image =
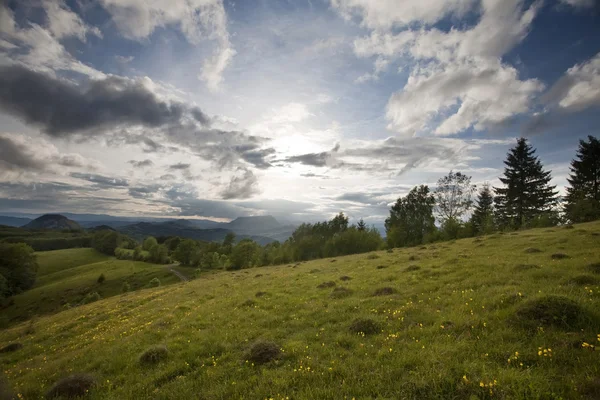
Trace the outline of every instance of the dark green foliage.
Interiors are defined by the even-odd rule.
[[[93,292],[88,294],[82,299],[81,304],[88,304],[97,301],[101,299],[101,297],[98,292]]]
[[[102,284],[106,279],[105,275],[103,273],[98,277],[97,282],[97,283]]]
[[[91,247],[92,237],[86,234],[71,232],[67,233],[59,232],[30,232],[32,237],[20,236],[3,238],[1,242],[8,243],[24,243],[30,246],[36,251],[46,251],[75,248]]]
[[[162,244],[155,244],[150,247],[149,254],[149,261],[153,263],[162,264],[167,264],[170,260],[168,254],[168,250],[166,246]]]
[[[23,344],[16,342],[7,345],[1,348],[0,349],[0,353],[8,353],[16,351],[21,349],[22,347],[23,349]]]
[[[476,189],[471,183],[471,177],[458,172],[449,171],[449,174],[441,178],[437,182],[434,193],[435,203],[435,209],[442,224],[449,220],[460,221],[462,216],[469,211],[472,205],[472,196]]]
[[[96,384],[96,380],[92,375],[86,374],[75,374],[62,379],[55,383],[47,393],[45,397],[49,399],[60,398],[72,399],[85,396]]]
[[[353,294],[353,292],[351,289],[343,287],[336,287],[332,292],[330,296],[332,298],[337,298],[335,299],[343,298],[347,297]]]
[[[365,231],[367,229],[364,220],[361,218],[358,222],[356,226],[359,231]]]
[[[560,296],[546,296],[531,300],[525,303],[518,308],[515,314],[515,322],[526,327],[533,328],[540,326],[546,327],[550,326],[568,330],[575,329],[581,327],[589,318],[584,309],[576,302],[568,298]]]
[[[396,289],[389,287],[381,287],[383,288],[379,288],[374,291],[373,296],[380,296],[391,295],[397,293]]]
[[[159,279],[158,278],[154,278],[149,282],[148,286],[152,288],[156,287],[160,287],[161,283]]]
[[[95,233],[92,237],[91,244],[92,248],[93,248],[100,252],[111,256],[115,255],[115,251],[119,245],[121,236],[118,232],[111,230],[102,230]]]
[[[584,399],[595,400],[600,399],[600,377],[596,377],[585,382],[581,384],[578,391],[582,395]]]
[[[497,223],[503,228],[517,228],[544,225],[552,225],[553,208],[557,201],[555,187],[550,185],[551,175],[550,171],[545,171],[539,159],[535,155],[535,151],[525,138],[519,138],[514,148],[510,149],[505,162],[504,176],[499,178],[504,187],[494,188],[496,193],[495,202],[495,210]]]
[[[280,347],[276,343],[268,341],[261,341],[263,340],[253,343],[245,354],[244,359],[248,361],[257,365],[265,364],[275,360],[279,358],[281,353]]]
[[[600,140],[592,136],[588,136],[588,141],[580,140],[579,145],[576,155],[577,159],[572,160],[570,169],[571,173],[568,180],[570,186],[566,188],[567,194],[565,200],[565,213],[568,220],[574,222],[583,222],[595,220],[600,218]]]
[[[128,282],[124,282],[122,286],[121,292],[126,293],[130,291],[131,289],[131,288]]]
[[[199,251],[200,247],[198,242],[190,239],[184,239],[179,241],[179,243],[173,253],[173,258],[179,262],[184,265],[192,265],[197,252]]]
[[[488,234],[494,231],[495,228],[494,223],[494,211],[493,207],[494,197],[489,185],[490,184],[485,183],[479,192],[474,211],[471,218],[474,234],[479,235],[484,234]]]
[[[318,285],[317,288],[323,289],[324,288],[329,288],[337,286],[335,285],[337,284],[333,281],[326,281],[328,282],[324,282]]]
[[[168,350],[166,346],[162,345],[157,345],[149,348],[142,353],[139,357],[139,363],[143,365],[154,365],[168,358]]]
[[[249,239],[244,239],[236,244],[231,251],[230,259],[231,265],[228,269],[233,270],[237,270],[259,265],[260,259],[260,246],[255,242]]]
[[[364,318],[360,318],[354,320],[349,327],[350,332],[357,334],[361,334],[368,335],[380,333],[382,329],[380,324],[372,319]]]
[[[145,238],[143,242],[142,249],[146,251],[150,251],[154,246],[158,245],[158,243],[156,239],[154,237],[150,236],[146,238]]]
[[[435,204],[435,200],[427,185],[421,185],[412,189],[407,196],[398,199],[396,203],[390,208],[390,216],[386,219],[385,223],[388,245],[390,247],[397,247],[417,245],[423,243],[425,239],[435,231],[433,208]]]
[[[19,293],[30,288],[34,285],[38,268],[36,257],[32,248],[24,243],[12,244],[0,243],[0,275],[5,279],[0,279],[2,281],[0,289],[3,291],[5,297],[8,295]]]

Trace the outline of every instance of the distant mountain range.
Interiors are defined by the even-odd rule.
[[[18,216],[0,216],[0,225],[22,227],[26,229],[71,230],[87,229],[91,231],[98,230],[100,226],[107,229],[112,228],[136,239],[142,239],[148,236],[177,236],[206,241],[222,241],[227,234],[231,232],[235,233],[238,240],[249,238],[254,240],[263,245],[275,241],[283,242],[289,238],[295,229],[295,225],[284,225],[271,216],[240,217],[230,222],[225,223],[208,220],[190,219],[141,218],[129,217],[117,217],[106,215],[62,213],[64,214],[47,214],[34,219]]]

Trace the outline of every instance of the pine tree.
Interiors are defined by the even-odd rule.
[[[475,233],[479,234],[488,233],[493,230],[493,207],[494,197],[488,183],[485,183],[478,194],[477,203],[475,206],[471,219]]]
[[[567,179],[570,185],[566,190],[567,192],[565,208],[566,217],[573,222],[582,222],[594,220],[600,218],[600,140],[592,136],[588,136],[588,141],[580,140],[577,155],[577,159],[572,160],[570,169],[571,173],[570,177]]]
[[[519,138],[515,147],[510,149],[505,162],[504,177],[500,177],[500,181],[505,185],[501,188],[494,188],[496,195],[495,201],[496,214],[499,224],[504,227],[510,226],[517,229],[521,227],[533,225],[537,219],[546,218],[551,214],[552,208],[557,202],[556,186],[549,185],[551,178],[551,171],[545,171],[539,159],[535,155],[535,151],[525,138]]]
[[[366,229],[366,225],[363,219],[362,218],[358,221],[357,225],[357,229],[360,231],[365,231]]]

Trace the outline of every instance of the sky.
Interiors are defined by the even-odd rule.
[[[290,222],[323,220],[343,210],[353,220],[362,218],[369,224],[379,224],[389,215],[389,206],[418,183],[434,186],[437,179],[453,170],[472,176],[473,183],[498,185],[506,153],[518,137],[528,137],[559,189],[563,191],[579,140],[600,132],[600,2],[596,0],[328,0],[282,1],[160,0],[6,0],[0,3],[0,215],[63,212],[127,216],[205,218],[224,222],[240,216],[269,215]]]

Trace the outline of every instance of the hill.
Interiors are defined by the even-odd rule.
[[[596,399],[600,389],[600,365],[596,348],[600,332],[600,255],[597,247],[600,236],[600,222],[572,226],[522,231],[393,250],[281,266],[202,275],[194,281],[112,297],[0,332],[1,344],[20,343],[16,351],[4,354],[0,361],[6,380],[25,398],[40,398],[56,381],[73,373],[89,373],[97,380],[89,399],[143,398],[164,399],[285,398],[300,399]],[[149,366],[141,354],[153,348],[157,363]]]
[[[64,216],[59,214],[46,214],[37,218],[23,226],[23,228],[28,229],[60,230],[82,230],[81,226],[75,221],[71,220]]]
[[[0,225],[14,227],[20,227],[32,221],[31,219],[27,218],[16,217],[6,216],[0,216]]]

